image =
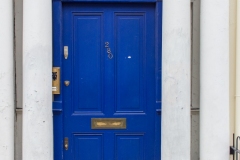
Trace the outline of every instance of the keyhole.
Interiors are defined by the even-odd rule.
[[[52,78],[54,82],[57,78],[57,72],[52,72]]]

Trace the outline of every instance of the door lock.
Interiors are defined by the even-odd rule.
[[[64,81],[65,86],[69,86],[70,82],[71,81]]]
[[[57,77],[57,72],[52,72],[52,77],[53,81],[56,81]]]

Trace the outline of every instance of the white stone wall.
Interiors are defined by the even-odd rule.
[[[15,0],[15,23],[16,57],[16,76],[17,82],[16,80],[17,101],[16,106],[18,109],[16,113],[17,114],[16,118],[15,135],[15,160],[22,160],[22,149],[21,145],[22,141],[22,114],[20,108],[22,108],[22,0]],[[189,97],[189,104],[193,108],[199,108],[199,103],[200,99],[199,92],[199,58],[199,42],[200,38],[199,37],[200,24],[199,20],[200,8],[200,0],[192,0],[193,4],[193,11],[192,26],[193,24],[192,33],[192,41],[193,43],[191,48],[192,50],[191,60],[189,58],[188,64],[191,61],[191,78],[192,76],[191,83],[191,104],[190,101],[190,94]],[[191,120],[191,131],[185,138],[190,139],[187,136],[191,137],[191,156],[190,160],[195,160],[199,159],[199,112],[193,111],[191,115],[191,119],[189,114],[189,123]],[[179,132],[180,140],[175,142],[184,141],[184,136],[182,138]],[[182,130],[181,126],[176,127],[176,128],[172,130]],[[172,124],[174,125],[178,124],[172,120]],[[180,147],[186,148],[186,146],[179,146],[179,149],[181,149]],[[186,122],[188,123],[188,121],[183,121],[182,126]],[[177,85],[174,87],[180,87],[181,89],[181,85]],[[169,116],[171,116],[175,113],[169,113]],[[189,158],[184,157],[186,158],[183,160],[187,160]],[[172,138],[167,140],[172,141]],[[171,63],[168,60],[169,65]],[[167,135],[171,137],[173,135]],[[170,10],[172,11],[172,7]],[[171,157],[168,158],[171,159]],[[185,89],[187,88],[182,88]],[[187,113],[186,114],[188,117]],[[178,118],[180,117],[175,117]],[[168,124],[169,126],[169,121]],[[174,144],[173,145],[174,148]]]
[[[14,41],[13,22],[13,1],[9,0],[8,1],[4,0],[0,0],[0,160],[14,160],[14,105],[15,107],[14,98],[14,54],[13,50],[14,46],[13,45]]]

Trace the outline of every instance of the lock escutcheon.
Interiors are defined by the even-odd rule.
[[[52,70],[52,94],[60,94],[60,67],[53,67]]]

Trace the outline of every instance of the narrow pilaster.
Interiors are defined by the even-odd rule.
[[[51,73],[52,67],[52,13],[51,0],[24,0],[23,3],[23,160],[53,160],[53,135],[52,112],[52,93],[51,89],[52,83],[51,79],[52,75]]]
[[[200,104],[201,108],[200,115],[200,158],[203,160],[224,160],[229,159],[229,0],[210,0],[201,0],[201,15],[200,54]]]
[[[190,65],[190,46],[191,48],[190,39],[191,30],[190,27],[190,0],[167,0],[163,2],[163,39],[162,62],[163,66],[162,75],[162,129],[161,142],[162,140],[161,148],[162,160],[171,160],[175,159],[180,160],[190,160],[190,93]]]
[[[0,0],[0,50],[0,106],[0,160],[14,160],[14,68],[13,39],[13,0]]]

